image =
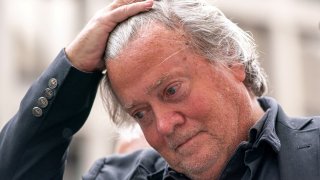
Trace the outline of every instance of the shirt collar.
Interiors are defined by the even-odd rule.
[[[280,141],[276,133],[275,127],[277,116],[278,110],[278,106],[277,102],[273,99],[269,97],[258,98],[260,105],[265,112],[265,113],[261,119],[250,129],[249,134],[249,142],[253,144],[253,148],[255,148],[259,147],[262,142],[265,142],[271,146],[275,152],[279,152],[281,146]]]
[[[278,106],[277,102],[273,99],[269,97],[258,98],[260,105],[265,112],[265,113],[259,121],[257,121],[255,125],[250,129],[249,134],[249,144],[253,144],[252,148],[258,148],[262,142],[265,142],[271,146],[275,152],[279,152],[281,146],[280,141],[275,131],[275,126],[278,110]],[[184,175],[175,171],[167,164],[163,167],[165,168],[155,173],[150,175],[149,179],[157,179],[161,177],[165,180],[167,179],[171,179],[176,180],[176,179],[183,180],[188,180],[188,178]],[[249,148],[245,143],[246,147],[245,149]]]
[[[154,173],[149,175],[148,178],[148,179],[153,180],[191,180],[188,177],[183,174],[177,172],[168,165],[168,163],[166,163],[165,167],[162,169]]]

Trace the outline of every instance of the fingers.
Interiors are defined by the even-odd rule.
[[[132,16],[141,12],[150,10],[153,4],[153,0],[115,0],[112,4],[98,11],[92,19],[88,23],[75,40],[68,45],[65,50],[71,63],[76,67],[81,70],[88,72],[94,71],[98,69],[101,70],[105,68],[104,63],[102,59],[104,53],[107,40],[110,32],[115,28],[117,24]]]
[[[112,10],[124,5],[131,4],[137,2],[142,1],[144,0],[117,0],[113,1],[110,5],[111,9],[109,10]]]
[[[118,6],[119,4],[120,3],[129,2],[129,3],[122,5],[119,6],[112,11],[110,12],[109,16],[113,18],[109,19],[111,20],[115,23],[118,23],[123,21],[128,18],[141,12],[150,10],[151,9],[153,4],[153,0],[140,1],[138,0],[118,0]]]

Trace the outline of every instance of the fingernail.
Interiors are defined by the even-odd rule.
[[[147,11],[151,9],[152,9],[153,4],[153,0],[148,0],[145,2],[146,4],[145,10]]]
[[[151,7],[147,7],[146,6],[145,11],[148,11],[152,9],[152,5]]]

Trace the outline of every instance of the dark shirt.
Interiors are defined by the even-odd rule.
[[[62,180],[65,162],[67,155],[67,149],[72,139],[72,135],[78,131],[86,121],[92,106],[102,73],[84,73],[72,67],[63,49],[55,60],[41,76],[35,81],[26,94],[21,103],[19,110],[15,115],[2,129],[0,133],[0,180],[41,180],[45,179],[56,180]],[[221,175],[221,179],[252,179],[256,180],[263,179],[302,180],[320,180],[320,116],[306,117],[288,117],[274,99],[265,97],[258,100],[266,113],[249,131],[248,142],[242,142],[230,159]],[[182,180],[188,178],[169,167],[167,162],[154,149],[146,149],[125,155],[115,155],[100,159],[95,163],[87,174],[83,176],[83,180],[144,180],[148,179],[155,180],[171,179]],[[48,103],[46,107],[38,108],[40,98],[47,97]]]
[[[264,116],[249,130],[249,141],[241,142],[234,154],[230,159],[222,173],[220,179],[226,180],[233,179],[242,179],[247,180],[251,179],[268,180],[275,180],[280,179],[277,160],[277,154],[280,149],[280,141],[275,130],[276,116],[278,112],[278,105],[275,100],[266,97],[258,99],[265,112]],[[113,156],[99,160],[96,164],[82,179],[120,179],[118,180],[127,179],[174,180],[185,180],[189,179],[184,175],[174,171],[158,153],[150,149],[135,152],[129,155],[119,156]]]
[[[226,167],[222,173],[220,179],[241,179],[246,180],[250,179],[269,180],[275,180],[279,179],[278,163],[277,158],[277,154],[280,150],[280,141],[275,131],[276,117],[278,111],[278,107],[277,103],[273,100],[268,98],[259,98],[260,105],[265,112],[264,116],[250,129],[249,136],[249,141],[243,142],[239,145],[235,153],[231,158],[228,163]]]

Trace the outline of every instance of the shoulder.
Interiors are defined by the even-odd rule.
[[[320,121],[320,117],[288,117],[281,119],[278,115],[276,131],[281,143],[281,147],[278,156],[279,166],[281,177],[281,179],[319,179],[319,172],[318,174],[319,166],[319,147],[320,138],[319,133]]]
[[[111,179],[115,180],[119,179],[130,179],[138,177],[147,177],[147,176],[162,170],[166,167],[166,162],[155,150],[151,149],[142,149],[144,150],[139,150],[129,154],[119,155],[114,155],[97,160],[91,168],[88,173],[83,176],[83,180],[100,179],[98,178],[105,179]]]
[[[279,119],[278,120],[279,125],[286,128],[286,129],[293,130],[308,130],[318,128],[320,127],[320,117],[318,116],[314,116],[312,117],[294,117]]]
[[[308,130],[318,128],[320,127],[320,116],[299,117],[290,117],[285,114],[281,108],[279,108],[277,116],[277,127],[283,129],[283,128],[289,130]]]

